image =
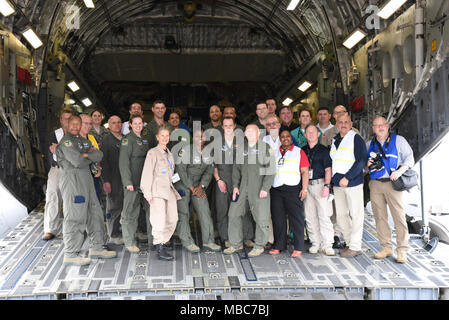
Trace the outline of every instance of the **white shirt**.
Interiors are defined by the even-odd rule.
[[[320,127],[319,123],[316,125],[323,134],[330,129],[334,127],[330,122],[328,127],[323,129],[323,128]]]
[[[265,142],[270,145],[270,153],[273,154],[274,154],[276,150],[280,148],[281,144],[279,136],[274,141],[270,135],[268,135],[264,137],[263,140]]]
[[[58,144],[63,137],[64,135],[64,132],[62,128],[60,128],[54,131],[56,137]],[[56,161],[57,163],[57,159],[56,154],[53,154],[52,156],[55,162]]]
[[[232,149],[233,141],[234,140],[229,140],[225,139],[226,144],[228,148]]]

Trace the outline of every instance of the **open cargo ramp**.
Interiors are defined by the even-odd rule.
[[[51,241],[43,241],[43,206],[35,210],[4,238],[0,240],[0,299],[151,299],[218,300],[326,299],[419,300],[435,300],[447,298],[449,286],[449,267],[434,258],[410,239],[409,263],[397,265],[391,257],[385,260],[375,260],[372,256],[381,247],[377,241],[373,217],[366,213],[362,254],[354,258],[328,257],[322,254],[314,255],[306,253],[299,259],[293,259],[286,252],[276,256],[265,254],[255,258],[248,258],[246,252],[229,256],[220,253],[204,252],[192,254],[181,248],[178,238],[174,237],[174,262],[158,261],[156,253],[145,246],[139,254],[130,254],[121,246],[109,245],[110,249],[117,250],[118,258],[108,260],[94,260],[88,267],[63,266],[63,240],[57,238]],[[82,251],[87,255],[86,241]]]

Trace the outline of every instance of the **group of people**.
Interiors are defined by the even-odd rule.
[[[306,109],[300,111],[298,125],[293,120],[294,114],[290,107],[280,108],[278,115],[275,99],[268,99],[256,105],[256,117],[244,127],[238,125],[235,107],[211,106],[209,110],[210,124],[191,128],[182,123],[180,111],[174,109],[165,122],[166,107],[163,101],[155,101],[152,106],[153,120],[144,123],[142,105],[136,102],[129,107],[130,119],[122,124],[120,117],[112,115],[108,120],[108,130],[101,126],[103,115],[97,109],[89,115],[75,115],[71,109],[63,109],[60,118],[61,128],[55,130],[50,148],[51,168],[48,177],[44,218],[44,239],[50,240],[61,232],[59,208],[63,203],[62,231],[65,247],[64,263],[82,265],[90,263],[92,258],[114,258],[116,253],[107,249],[106,244],[124,245],[130,253],[140,252],[138,241],[147,241],[150,249],[157,251],[160,260],[174,260],[169,242],[175,232],[188,252],[200,252],[200,244],[194,241],[190,227],[192,211],[196,212],[200,225],[203,249],[222,253],[232,254],[243,249],[244,245],[252,248],[247,255],[255,258],[266,251],[274,256],[286,250],[290,237],[293,245],[292,257],[299,258],[304,250],[304,236],[311,241],[310,254],[321,252],[330,256],[335,255],[335,234],[343,237],[347,245],[339,251],[342,257],[353,257],[361,253],[364,215],[363,189],[364,171],[370,174],[370,193],[381,249],[374,257],[380,259],[394,255],[388,221],[387,203],[391,211],[397,234],[397,262],[407,262],[408,234],[401,192],[393,190],[391,182],[414,165],[413,152],[403,137],[390,133],[387,120],[379,116],[373,123],[374,139],[367,144],[354,128],[349,114],[344,106],[336,106],[332,112],[337,125],[331,125],[331,114],[328,108],[320,108],[317,112],[318,124],[312,124],[312,113]],[[372,170],[372,160],[367,156],[371,151],[383,153],[382,166]],[[89,257],[80,256],[85,230],[89,238]]]

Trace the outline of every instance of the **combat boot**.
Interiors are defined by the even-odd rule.
[[[264,252],[264,248],[253,248],[248,254],[249,257],[256,257],[260,255]]]
[[[72,258],[64,257],[63,263],[65,264],[63,265],[69,265],[82,266],[87,265],[91,263],[91,259],[77,256]]]
[[[200,248],[196,245],[195,244],[191,244],[187,246],[185,246],[185,248],[186,250],[192,253],[196,253],[200,252]]]
[[[387,257],[393,256],[393,250],[384,248],[379,252],[377,252],[374,256],[375,259],[385,259]]]
[[[406,263],[407,261],[407,253],[403,251],[397,251],[397,255],[396,262],[399,263]]]
[[[229,255],[235,253],[235,252],[243,250],[243,246],[238,247],[240,248],[234,248],[231,244],[231,246],[224,250],[223,253]]]
[[[251,240],[245,240],[244,242],[245,246],[249,247],[251,247],[249,248],[254,247],[254,242]]]
[[[212,251],[217,252],[221,251],[221,247],[214,243],[206,243],[208,244],[203,244],[203,247]]]
[[[110,242],[117,245],[121,245],[124,244],[123,238],[119,237],[115,238],[110,238]]]
[[[130,246],[132,247],[126,247],[127,250],[131,253],[136,253],[140,252],[140,249],[139,248],[135,246]]]
[[[159,260],[170,261],[174,259],[174,257],[170,254],[165,246],[161,244],[157,244],[156,247],[159,256]]]
[[[98,251],[91,250],[89,253],[89,257],[92,259],[108,259],[115,258],[117,255],[115,251],[110,251],[106,250]]]

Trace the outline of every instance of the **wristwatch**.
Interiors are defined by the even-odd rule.
[[[324,187],[326,187],[330,188],[330,184],[324,184]]]

